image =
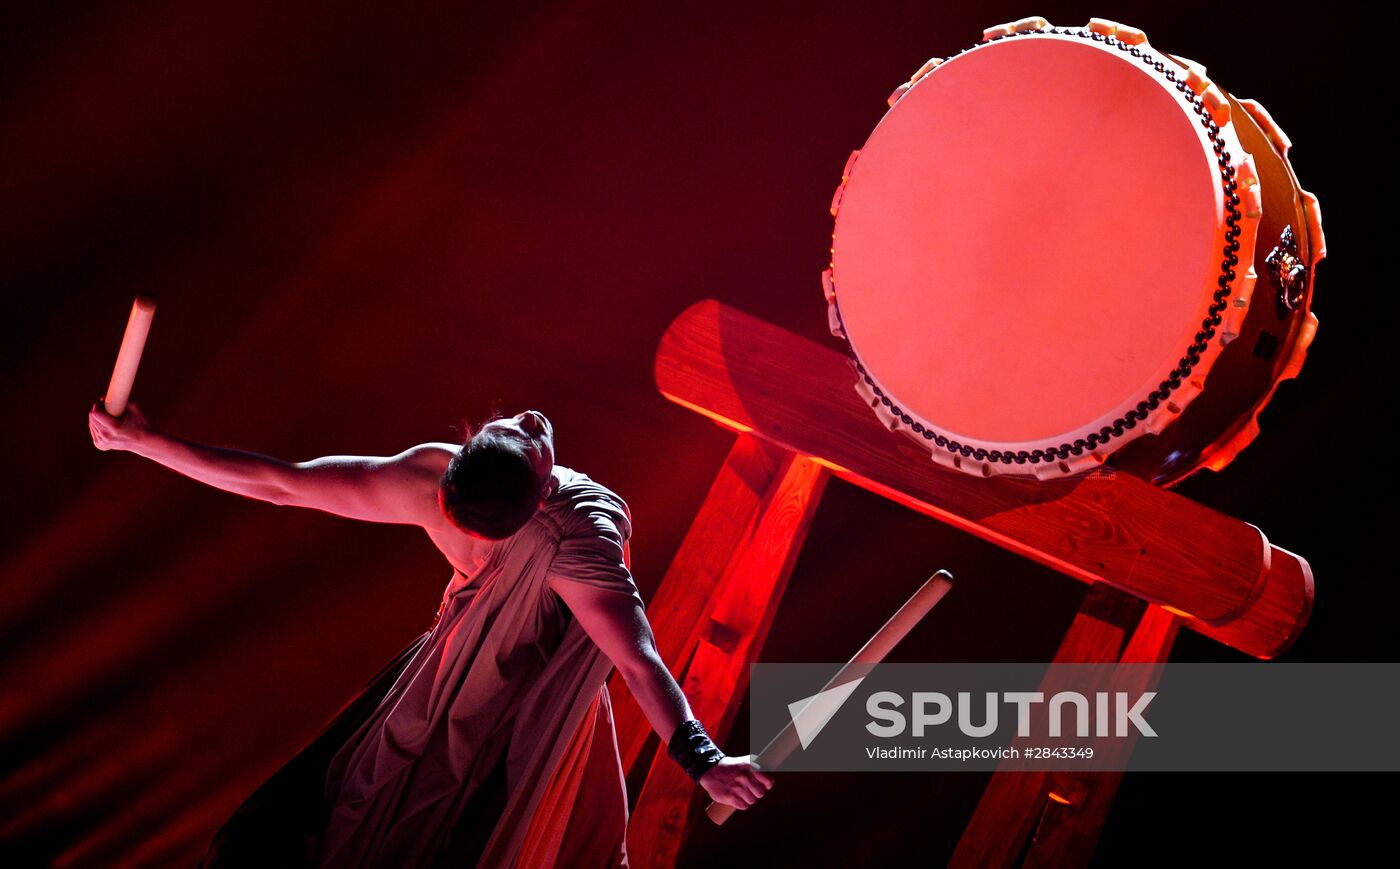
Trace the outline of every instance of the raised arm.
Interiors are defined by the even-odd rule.
[[[276,504],[312,508],[353,519],[436,528],[446,525],[437,502],[438,481],[456,447],[445,443],[423,443],[391,457],[331,456],[296,463],[244,450],[200,444],[149,426],[137,405],[131,404],[121,418],[110,416],[97,401],[89,412],[89,427],[96,448],[128,450],[194,479],[225,491]]]

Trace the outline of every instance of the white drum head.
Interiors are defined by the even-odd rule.
[[[898,411],[952,442],[998,453],[1052,449],[1112,426],[1168,379],[1209,319],[1221,271],[1228,210],[1212,139],[1186,94],[1160,73],[1105,41],[1045,33],[1005,39],[978,46],[945,62],[907,91],[879,124],[850,168],[833,230],[832,275],[841,326],[852,352]]]

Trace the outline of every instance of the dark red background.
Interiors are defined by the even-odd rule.
[[[188,865],[238,801],[298,747],[379,664],[429,623],[450,570],[420,532],[243,500],[196,484],[139,458],[92,449],[83,417],[107,379],[133,294],[154,293],[161,303],[134,396],[155,424],[191,438],[300,459],[335,453],[389,454],[424,440],[453,440],[462,419],[537,407],[556,422],[560,463],[586,471],[627,498],[636,518],[633,568],[645,596],[657,586],[733,437],[658,395],[652,357],[666,324],[693,301],[713,297],[831,346],[819,285],[830,229],[827,205],[845,159],[881,117],[887,93],[927,58],[975,43],[983,27],[1037,12],[1062,25],[1101,15],[1143,27],[1156,45],[1200,61],[1237,96],[1259,98],[1295,140],[1294,168],[1323,204],[1330,251],[1316,294],[1321,329],[1300,381],[1281,387],[1257,443],[1223,473],[1188,480],[1183,493],[1260,526],[1274,543],[1307,556],[1318,578],[1312,625],[1283,660],[1390,660],[1394,592],[1379,521],[1390,448],[1377,416],[1391,397],[1388,240],[1371,220],[1385,193],[1370,100],[1386,101],[1385,41],[1336,3],[1303,20],[1272,5],[913,3],[705,4],[677,11],[650,4],[426,5],[238,3],[35,4],[8,12],[0,38],[0,281],[6,289],[4,525],[0,535],[0,860],[9,865]],[[947,566],[964,582],[898,653],[898,660],[1048,660],[1084,587],[836,480],[829,486],[763,660],[843,660],[934,567]],[[1335,851],[1373,833],[1361,784],[1393,788],[1394,776],[1128,774],[1096,858],[1096,866],[1174,853],[1248,861],[1291,858],[1308,845]],[[758,807],[722,828],[700,823],[682,857],[692,867],[749,853],[813,865],[946,860],[986,774],[791,775]],[[1184,633],[1173,660],[1243,660],[1238,653]],[[1122,195],[1123,179],[1085,178],[1085,195]],[[731,754],[747,751],[744,719],[719,741]]]

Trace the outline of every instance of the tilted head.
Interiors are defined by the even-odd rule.
[[[478,427],[449,462],[439,486],[439,502],[445,516],[457,527],[475,537],[497,540],[509,537],[525,525],[553,490],[554,446],[553,426],[543,414],[530,409],[513,417],[494,417]]]

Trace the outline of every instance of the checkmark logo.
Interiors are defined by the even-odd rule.
[[[851,681],[788,704],[789,712],[804,749],[806,749],[828,722],[836,713],[863,680],[863,676]]]

